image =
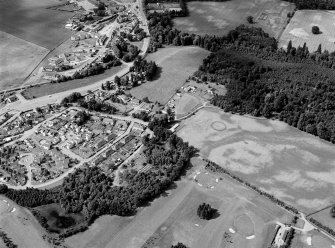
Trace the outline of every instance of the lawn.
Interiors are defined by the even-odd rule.
[[[139,99],[142,99],[147,96],[151,101],[157,101],[163,104],[165,104],[180,87],[184,84],[186,79],[197,70],[203,59],[209,55],[209,52],[199,47],[169,47],[158,50],[157,52],[148,55],[146,59],[149,61],[155,61],[160,68],[161,71],[155,80],[143,84],[130,90],[130,93]]]
[[[94,83],[101,80],[107,79],[116,73],[120,71],[126,67],[122,65],[117,67],[113,67],[107,70],[102,74],[97,75],[89,77],[82,79],[78,79],[60,83],[55,83],[51,84],[51,83],[46,84],[29,88],[23,91],[22,95],[27,99],[37,98],[40,97],[57,93],[63,92],[69,90],[78,88],[86,86]]]
[[[24,80],[29,74],[39,63],[48,52],[48,50],[44,48],[11,35],[0,31],[0,52],[1,56],[0,63],[0,90],[3,90],[13,88],[20,87]]]
[[[288,19],[287,14],[294,10],[294,5],[290,3],[277,0],[230,0],[232,1],[220,2],[187,2],[189,13],[190,13],[188,17],[176,18],[174,22],[176,28],[189,33],[217,35],[226,35],[229,31],[242,24],[248,24],[246,20],[247,16],[251,15],[254,19],[254,25],[263,28],[268,33],[276,38],[278,38],[285,27]]]
[[[183,122],[179,131],[178,135],[195,147],[199,148],[202,156],[207,158],[230,170],[247,181],[274,195],[280,199],[296,207],[306,213],[310,213],[325,207],[334,202],[333,192],[335,171],[334,166],[335,162],[334,145],[321,140],[316,137],[295,129],[280,121],[255,119],[251,117],[229,114],[217,109],[202,109],[195,115]]]
[[[199,107],[202,105],[200,99],[190,94],[185,93],[182,96],[178,101],[176,105],[176,117],[179,118],[185,116],[190,113],[198,107]]]
[[[74,15],[74,13],[64,11],[60,11],[48,9],[48,7],[55,6],[61,4],[61,1],[53,0],[2,0],[0,3],[0,14],[1,18],[0,25],[0,31],[3,31],[47,49],[50,50],[55,47],[70,36],[71,32],[64,27],[67,19],[68,19]]]
[[[286,48],[290,40],[291,40],[294,47],[302,46],[305,42],[310,52],[316,51],[320,43],[322,46],[322,50],[327,50],[332,53],[335,49],[335,25],[334,27],[335,11],[305,10],[300,10],[296,11],[294,16],[288,24],[279,41],[279,47],[283,47]],[[316,35],[312,34],[312,26],[319,26],[321,33]]]

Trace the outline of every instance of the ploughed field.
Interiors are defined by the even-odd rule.
[[[310,52],[315,52],[318,48],[319,44],[321,44],[322,50],[327,50],[331,52],[335,51],[335,28],[334,24],[335,18],[335,11],[306,10],[298,10],[293,17],[283,33],[279,41],[279,46],[285,48],[286,48],[290,40],[292,41],[292,45],[295,47],[301,46],[302,47],[305,42]],[[321,33],[316,35],[312,33],[312,26],[318,26]]]
[[[224,2],[188,2],[187,4],[190,16],[174,19],[174,23],[176,28],[186,32],[199,34],[224,35],[228,33],[229,31],[242,24],[247,24],[246,18],[250,15],[254,18],[254,25],[261,27],[272,36],[278,38],[285,27],[288,19],[287,14],[294,10],[294,4],[278,0],[232,0]]]
[[[334,196],[333,192],[335,184],[334,178],[335,174],[335,161],[334,146],[318,138],[293,128],[280,121],[255,119],[251,117],[229,114],[217,109],[202,109],[195,115],[183,122],[179,131],[178,135],[200,150],[200,154],[234,173],[254,185],[274,195],[280,199],[306,213],[311,213],[334,203]]]

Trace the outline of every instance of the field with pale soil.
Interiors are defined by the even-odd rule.
[[[314,212],[335,202],[334,193],[335,161],[334,146],[316,137],[295,129],[280,121],[255,119],[251,117],[229,114],[217,109],[202,109],[196,114],[182,123],[178,135],[200,150],[200,154],[243,178],[247,181],[274,195],[280,199],[296,207],[306,213]]]

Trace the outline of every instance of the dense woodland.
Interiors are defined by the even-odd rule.
[[[331,10],[335,10],[335,1],[333,0],[284,0],[286,1],[294,3],[298,9],[312,9]]]
[[[111,105],[107,103],[101,102],[94,99],[86,100],[84,98],[80,93],[76,92],[74,92],[62,100],[61,104],[65,106],[68,106],[69,104],[76,103],[81,107],[91,111],[101,112],[111,114],[117,113],[118,109]]]
[[[130,69],[130,72],[136,72],[137,76],[140,77],[140,75],[144,75],[144,79],[140,78],[137,80],[136,81],[145,79],[149,81],[153,79],[157,72],[158,67],[154,61],[148,61],[139,56],[139,57],[136,58],[133,65]]]

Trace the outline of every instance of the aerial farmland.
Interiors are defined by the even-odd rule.
[[[307,214],[316,211],[334,203],[334,199],[330,196],[333,186],[332,176],[334,172],[333,165],[335,158],[332,152],[333,146],[310,135],[306,135],[297,130],[291,128],[285,124],[277,121],[260,120],[241,116],[228,114],[218,110],[209,108],[200,110],[197,114],[184,122],[181,126],[178,134],[193,145],[201,149],[201,155],[236,173],[247,180],[291,204],[300,208]]]
[[[233,0],[235,1],[215,2],[189,2],[188,7],[190,14],[188,17],[176,18],[174,21],[176,27],[181,30],[186,32],[200,34],[223,35],[227,34],[232,29],[242,24],[247,24],[246,17],[249,15],[254,18],[255,25],[261,27],[272,36],[278,38],[286,25],[288,20],[287,14],[294,10],[294,5],[286,2],[275,0],[254,0],[250,1],[244,0]]]
[[[335,26],[334,28],[335,12],[333,11],[307,10],[300,10],[296,11],[293,17],[283,33],[279,40],[279,46],[285,48],[291,40],[294,47],[303,46],[305,42],[308,48],[310,52],[315,52],[320,44],[321,44],[322,51],[325,50],[332,52],[335,50]],[[318,26],[320,29],[320,34],[312,34],[312,26]]]

